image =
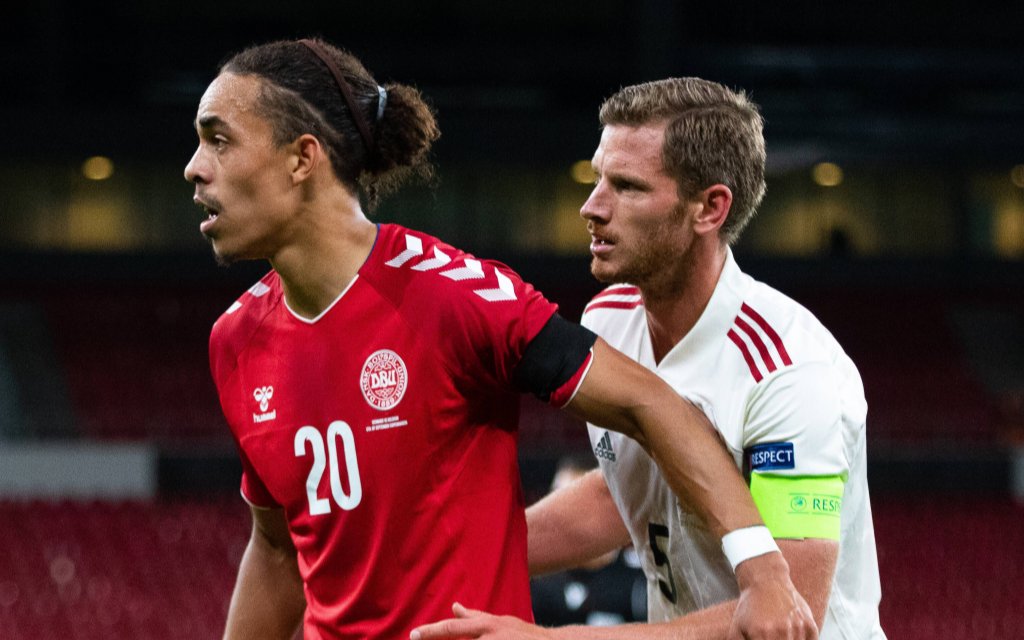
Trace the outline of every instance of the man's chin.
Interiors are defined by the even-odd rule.
[[[595,279],[600,282],[606,284],[613,284],[619,282],[613,270],[609,269],[608,266],[597,258],[593,258],[590,267],[591,272]]]
[[[217,264],[222,267],[227,267],[238,261],[238,258],[234,255],[222,249],[215,240],[209,238],[213,256]]]

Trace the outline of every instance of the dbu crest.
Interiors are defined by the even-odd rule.
[[[364,397],[370,406],[377,410],[384,411],[392,408],[400,402],[406,390],[408,382],[408,373],[405,363],[397,353],[387,349],[375,351],[369,356],[363,366],[360,378],[360,387]]]

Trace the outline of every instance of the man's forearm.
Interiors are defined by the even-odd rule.
[[[549,495],[527,509],[528,541],[528,554],[530,575],[539,575],[577,567],[612,550],[625,546],[629,541],[629,535],[608,490],[600,470],[592,470],[573,483]]]
[[[731,621],[737,605],[737,600],[731,600],[664,623],[639,623],[602,627],[580,626],[570,626],[551,629],[553,640],[724,640],[728,637]]]
[[[660,378],[600,340],[595,345],[594,364],[567,409],[594,423],[626,434],[640,442],[655,460],[666,480],[676,494],[703,516],[709,528],[718,539],[730,531],[763,523],[735,463],[703,412],[680,396]]]

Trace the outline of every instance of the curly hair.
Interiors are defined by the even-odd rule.
[[[428,156],[431,146],[441,136],[434,113],[416,88],[402,84],[386,83],[383,96],[375,79],[355,56],[322,40],[308,41],[329,58],[351,91],[355,113],[343,97],[328,65],[308,46],[297,40],[277,41],[250,47],[230,57],[220,67],[220,72],[258,76],[262,81],[257,108],[260,115],[272,123],[275,143],[281,146],[308,132],[318,138],[328,154],[335,175],[354,191],[364,190],[371,209],[382,196],[395,190],[411,176],[429,179],[434,175]],[[369,129],[369,140],[363,139],[357,118]]]

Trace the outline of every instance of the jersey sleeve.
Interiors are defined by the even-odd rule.
[[[823,363],[797,364],[783,369],[754,388],[747,403],[744,433],[744,450],[748,452],[762,450],[768,445],[779,444],[791,445],[792,456],[772,460],[764,456],[748,460],[750,471],[769,471],[781,475],[817,475],[846,474],[850,468],[843,452],[842,407],[838,381],[831,367]]]
[[[237,347],[232,341],[233,334],[229,330],[226,317],[222,316],[214,326],[210,336],[209,349],[210,369],[224,414],[230,426],[231,409],[226,398],[226,389],[237,370]],[[237,433],[232,429],[232,436],[238,451],[242,468],[240,491],[243,498],[250,505],[261,508],[274,508],[279,506],[255,471],[238,439]]]
[[[274,499],[254,469],[243,449],[239,446],[239,454],[242,466],[242,475],[240,487],[240,492],[244,500],[252,506],[264,509],[276,508],[280,506]]]
[[[850,463],[844,454],[842,406],[838,380],[833,369],[825,363],[807,363],[784,368],[755,387],[749,398],[744,429],[744,472],[749,475],[751,492],[766,524],[776,538],[815,538],[838,539],[841,505]]]
[[[515,384],[518,389],[532,393],[540,399],[561,408],[571,400],[583,379],[592,360],[592,349],[597,337],[592,331],[564,319],[555,312],[541,330],[529,343],[515,370]]]
[[[528,345],[558,308],[507,266],[497,261],[479,259],[431,236],[392,225],[382,225],[371,261],[359,274],[392,303],[408,325],[434,351],[460,384],[496,390],[514,391],[514,373]]]
[[[556,312],[558,306],[549,301],[531,285],[525,282],[513,271],[501,263],[467,258],[466,268],[485,276],[459,286],[448,286],[448,304],[441,315],[442,325],[437,329],[454,337],[453,344],[462,352],[457,355],[458,360],[472,369],[485,380],[510,389],[516,388],[515,373],[529,344],[541,331]]]

